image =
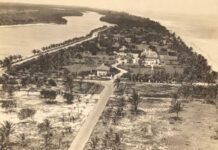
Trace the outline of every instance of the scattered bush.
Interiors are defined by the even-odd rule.
[[[183,110],[182,109],[181,103],[178,99],[178,95],[174,94],[176,95],[173,95],[173,97],[170,108],[170,113],[176,113],[177,117],[176,115],[177,120],[179,117],[179,112]]]
[[[56,91],[52,90],[48,90],[42,89],[44,90],[40,91],[40,96],[41,94],[42,98],[48,99],[46,101],[47,104],[54,104],[57,102],[53,100],[55,100],[57,95]]]
[[[73,103],[74,97],[72,94],[66,93],[65,92],[64,97],[66,100],[67,105],[68,104],[72,104]]]
[[[4,101],[1,106],[3,108],[7,111],[10,111],[11,109],[16,107],[16,102],[11,100],[6,100],[8,101]]]
[[[57,86],[56,82],[54,81],[56,80],[51,79],[49,81],[48,79],[48,84],[51,86]]]
[[[24,108],[23,110],[22,108],[18,114],[18,118],[21,120],[31,117],[31,118],[35,115],[36,111],[35,109],[28,108]]]

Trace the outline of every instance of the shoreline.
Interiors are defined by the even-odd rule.
[[[85,36],[77,37],[76,37],[70,40],[72,40],[72,43],[71,43],[64,45],[51,48],[49,48],[49,49],[45,51],[40,51],[42,52],[36,55],[27,56],[22,59],[22,60],[12,63],[12,66],[21,65],[24,63],[25,63],[34,59],[37,59],[40,55],[47,54],[51,54],[60,50],[64,48],[66,48],[78,45],[83,43],[84,42],[91,40],[97,37],[97,34],[100,34],[98,33],[106,30],[112,26],[112,25],[110,26],[104,26],[97,28],[96,28],[92,30],[87,34]],[[0,78],[5,72],[5,71],[3,67],[0,67]],[[63,43],[67,41],[63,41],[62,43]]]
[[[65,18],[72,17],[83,17],[84,16],[84,13],[83,14],[83,15],[79,16],[62,16],[61,18],[67,21],[65,22],[67,23],[58,23],[56,22],[57,23],[53,22],[48,23],[50,22],[46,23],[41,22],[31,23],[18,24],[4,25],[0,25],[0,28],[15,28],[13,27],[17,28],[15,27],[30,26],[35,26],[35,25],[39,26],[44,25],[42,26],[49,25],[64,25],[68,24],[68,20]],[[89,12],[85,12],[86,13],[91,13]]]
[[[32,24],[5,26],[0,26],[1,31],[2,35],[8,33],[8,36],[0,38],[2,39],[0,43],[2,43],[1,46],[2,51],[0,53],[0,58],[2,59],[10,55],[19,54],[23,56],[29,56],[33,53],[31,51],[34,49],[41,49],[44,47],[48,47],[53,44],[59,44],[64,42],[65,41],[72,40],[73,38],[77,38],[85,36],[91,32],[92,30],[103,26],[106,25],[108,26],[109,24],[105,22],[102,22],[98,19],[103,16],[98,14],[100,13],[92,12],[85,12],[83,16],[79,17],[69,16],[64,16],[64,19],[68,19],[68,23],[63,25],[64,24],[58,24],[52,23],[46,24],[42,23]],[[97,24],[89,25],[85,25],[81,26],[80,24],[84,19],[85,24],[87,22],[95,23]],[[92,17],[91,22],[87,19],[89,16]],[[8,42],[12,39],[17,39],[15,38],[20,38],[17,40],[15,40],[11,42]],[[22,37],[20,34],[22,33],[24,35],[24,39],[22,40],[21,41]],[[48,35],[43,35],[48,31]],[[29,30],[32,34],[27,33]],[[27,43],[29,40],[32,44]],[[16,49],[20,49],[17,52]],[[39,29],[39,33],[37,32]],[[35,30],[32,29],[37,29]]]
[[[72,43],[69,45],[61,47],[53,48],[47,51],[42,51],[42,54],[47,54],[45,53],[50,54],[56,52],[62,49],[63,48],[65,48],[78,45],[78,44],[82,44],[82,43],[92,39],[93,38],[95,38],[98,33],[102,31],[106,30],[111,27],[104,26],[102,27],[100,27],[92,30],[86,35],[82,37],[77,37],[78,38],[83,38],[79,41],[75,41],[77,42]],[[12,63],[12,66],[21,65],[24,63],[25,63],[34,59],[37,59],[41,54],[40,52],[40,54],[28,56],[23,58],[22,60]],[[0,67],[0,77],[4,74],[6,70],[4,69],[6,68]],[[74,38],[75,40],[76,38],[76,37]]]
[[[210,52],[209,53],[205,50],[208,49],[213,53],[215,51],[212,45],[210,44],[205,45],[207,46],[203,46],[204,41],[205,43],[210,42],[211,39],[203,39],[186,35],[188,33],[184,33],[180,27],[175,23],[173,21],[161,19],[155,18],[153,18],[154,20],[159,22],[164,26],[171,32],[175,32],[177,36],[179,36],[184,42],[188,46],[193,48],[193,51],[204,56],[208,63],[214,71],[218,71],[218,60],[215,59],[217,58],[212,58]]]
[[[135,11],[129,10],[129,12],[134,15],[144,17],[144,18],[148,17],[155,21],[159,22],[160,24],[164,26],[171,32],[175,32],[177,36],[181,37],[181,38],[187,46],[192,47],[194,52],[195,52],[204,56],[208,63],[214,71],[218,71],[218,56],[216,56],[216,50],[218,46],[218,38],[204,38],[199,37],[198,38],[199,34],[196,34],[196,32],[201,32],[201,30],[192,30],[195,29],[195,26],[199,28],[200,27],[195,24],[198,20],[198,23],[208,21],[206,16],[206,20],[202,19],[202,16],[194,16],[197,18],[187,18],[189,22],[190,21],[194,19],[194,23],[193,25],[183,19],[178,19],[178,17],[184,17],[183,15],[179,14],[162,14],[162,15],[150,12],[139,11]],[[203,35],[207,36],[207,34],[212,34],[209,32],[204,32],[206,31],[210,31],[215,29],[218,24],[214,26],[206,26],[207,24],[202,25],[204,26],[200,26],[204,31],[201,35]],[[215,16],[209,20],[210,22],[214,18]],[[191,29],[190,27],[191,24]]]
[[[199,47],[200,43],[199,45],[193,41],[193,39],[186,37],[182,36],[184,37],[181,37],[187,45],[193,48],[193,52],[194,50],[195,52],[204,56],[208,63],[214,71],[218,71],[218,65],[213,58],[212,59],[210,55],[203,47],[202,49],[200,45]]]
[[[212,50],[215,49],[210,47],[214,47],[210,44],[212,43],[204,44],[202,43],[206,42],[204,43],[210,42],[210,39],[203,39],[195,37],[190,37],[192,36],[184,35],[186,34],[181,32],[179,28],[177,30],[177,27],[173,27],[173,22],[165,23],[165,21],[161,21],[160,18],[158,21],[168,29],[171,31],[176,33],[176,35],[180,37],[186,44],[188,46],[193,48],[193,51],[203,56],[204,56],[208,63],[214,71],[218,71],[218,62],[215,61],[217,61],[216,58],[212,58],[210,52],[208,53],[206,49],[209,49],[212,53],[216,50]]]

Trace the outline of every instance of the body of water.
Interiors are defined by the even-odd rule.
[[[177,36],[179,36],[184,40],[187,45],[193,47],[194,50],[198,53],[203,55],[208,61],[209,65],[211,65],[214,70],[218,72],[218,20],[217,22],[218,15],[198,15],[172,14],[141,12],[143,11],[139,12],[132,12],[133,14],[145,17],[148,17],[159,22],[173,32],[175,32]]]
[[[16,54],[20,54],[23,56],[28,56],[32,54],[32,50],[35,49],[39,49],[45,46],[47,46],[51,44],[59,43],[71,38],[84,36],[94,29],[108,24],[104,22],[101,22],[100,19],[101,15],[98,14],[93,12],[84,13],[84,15],[79,17],[78,16],[66,17],[65,18],[67,19],[68,23],[64,25],[52,24],[34,24],[20,25],[4,26],[0,26],[0,59],[1,59],[7,56]]]

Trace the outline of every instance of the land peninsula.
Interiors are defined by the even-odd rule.
[[[83,9],[75,7],[76,8],[72,8],[61,6],[41,5],[22,4],[6,3],[0,3],[0,25],[8,25],[27,24],[46,23],[66,24],[67,20],[62,17],[71,16],[82,16]]]
[[[218,146],[216,141],[218,137],[215,120],[218,88],[216,84],[217,78],[217,73],[211,69],[204,57],[196,53],[192,48],[187,46],[179,36],[169,31],[163,26],[151,19],[134,16],[127,13],[110,11],[91,10],[105,15],[100,20],[112,24],[95,30],[86,36],[68,40],[64,42],[33,50],[33,56],[26,58],[16,55],[7,57],[1,61],[1,69],[3,73],[0,79],[1,89],[1,100],[0,117],[4,119],[0,132],[0,148],[7,149],[69,149],[76,150],[85,149],[89,150],[112,149],[136,149],[140,150],[151,149],[172,149],[177,150],[198,148],[205,149],[210,141],[210,150],[216,150]],[[196,145],[196,139],[200,140],[200,144]]]

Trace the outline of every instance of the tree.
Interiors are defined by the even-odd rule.
[[[32,52],[35,56],[37,52],[37,50],[35,49],[33,49]]]
[[[6,57],[3,61],[3,65],[2,66],[7,68],[7,71],[10,71],[13,61],[11,57]]]
[[[32,53],[35,55],[40,53],[40,50],[34,49],[33,48]]]
[[[1,59],[0,62],[0,68],[3,64],[3,61]]]
[[[121,80],[120,78],[116,78],[114,81],[114,86],[118,88],[119,88]]]
[[[191,86],[183,85],[182,85],[179,89],[180,94],[187,100],[189,96],[190,96],[192,95],[192,91],[191,88],[192,90]]]
[[[20,146],[23,148],[25,148],[27,146],[27,142],[26,135],[23,133],[21,133],[18,137]]]
[[[21,83],[22,87],[26,87],[29,83],[30,79],[30,77],[25,77],[21,79]]]
[[[64,83],[65,86],[67,90],[69,90],[71,94],[73,93],[74,81],[71,75],[68,75],[66,78],[66,79]]]
[[[57,91],[44,89],[40,91],[40,96],[41,94],[42,98],[48,99],[46,102],[46,103],[51,104],[55,103],[54,99],[55,101],[57,94],[56,92]]]
[[[65,92],[64,97],[66,100],[67,105],[68,104],[72,104],[73,103],[74,97],[72,94],[66,93]]]
[[[212,72],[208,72],[207,76],[206,77],[206,81],[209,83],[207,84],[214,83],[215,83],[217,79],[217,72],[213,71]]]
[[[173,94],[173,96],[170,108],[170,112],[172,113],[176,113],[176,117],[178,120],[179,116],[179,113],[182,109],[181,103],[182,102],[178,101],[178,95],[177,94]]]
[[[115,140],[114,141],[116,145],[120,145],[121,141],[120,136],[118,133],[115,133]]]
[[[98,142],[99,144],[100,139],[96,136],[97,137],[91,138],[91,140],[90,145],[92,150],[95,150],[97,146]]]
[[[123,108],[123,106],[124,108],[126,104],[124,96],[123,98],[122,96],[119,100],[119,107]]]
[[[22,60],[22,55],[19,55],[17,56],[19,60]]]
[[[138,93],[137,93],[135,89],[134,88],[133,93],[130,99],[133,109],[132,109],[135,114],[137,114],[138,108],[138,106],[140,102],[140,97]]]
[[[139,68],[138,73],[141,74],[141,69],[144,64],[143,65],[143,61],[145,58],[144,54],[141,59],[140,57],[139,61],[138,59]]]
[[[83,82],[84,78],[84,76],[82,76],[82,77],[79,81],[80,92],[81,91],[83,90],[82,87]]]
[[[0,134],[0,148],[4,150],[4,149],[8,149],[8,147],[10,144],[10,136],[14,131],[14,127],[12,123],[8,121],[5,121],[2,125],[1,123]]]
[[[47,119],[46,118],[43,122],[38,125],[39,133],[42,134],[42,135],[44,139],[44,145],[46,150],[49,150],[49,146],[50,146],[53,134],[52,129],[51,122]]]
[[[7,111],[9,111],[14,108],[16,107],[16,102],[12,100],[6,100],[8,101],[4,101],[1,106],[3,108]]]
[[[56,82],[54,81],[56,80],[51,79],[49,81],[48,79],[48,84],[51,86],[57,86]]]

